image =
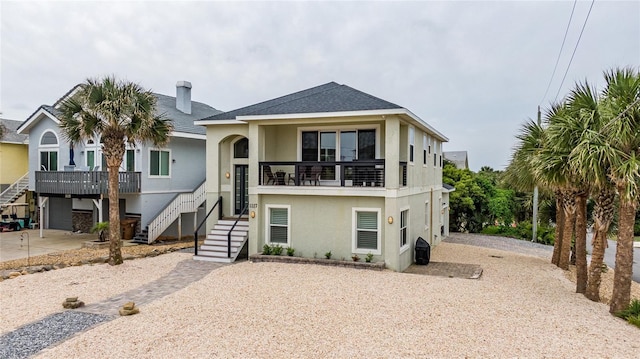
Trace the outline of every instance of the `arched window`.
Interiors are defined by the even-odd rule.
[[[234,158],[248,158],[249,154],[249,143],[247,138],[243,138],[234,143]]]
[[[40,142],[40,155],[39,170],[50,171],[58,171],[58,139],[54,132],[50,131],[46,131],[42,136]]]

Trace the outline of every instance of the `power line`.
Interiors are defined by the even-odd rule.
[[[542,99],[540,100],[539,104],[541,104],[544,99],[545,99],[557,69],[558,64],[563,50],[572,19],[575,9],[578,0],[574,0],[574,2],[569,21],[567,25],[561,47],[559,52],[557,58],[551,77]]]
[[[584,22],[578,39],[574,48],[574,50],[571,57],[562,80],[555,97],[554,102],[556,101],[563,84],[565,80],[575,54],[581,39],[584,30],[594,4],[595,0],[592,0],[589,10]]]

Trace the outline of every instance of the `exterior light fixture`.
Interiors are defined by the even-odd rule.
[[[388,217],[388,222],[389,224],[393,224],[393,217],[391,216]]]
[[[255,218],[255,211],[251,211],[250,213],[250,217],[253,218]]]
[[[230,173],[228,172],[227,173],[226,171],[225,176],[228,180],[230,177]]]

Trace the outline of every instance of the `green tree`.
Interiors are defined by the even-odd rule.
[[[610,312],[615,313],[624,309],[629,305],[630,299],[631,279],[633,259],[633,230],[638,203],[640,180],[640,74],[637,69],[628,68],[605,71],[606,87],[602,101],[602,110],[601,115],[604,119],[605,124],[600,132],[602,139],[597,135],[593,142],[601,144],[601,149],[589,157],[597,156],[610,164],[608,168],[608,176],[614,184],[619,196],[618,234],[613,292],[610,307]]]
[[[78,143],[96,137],[101,138],[103,152],[107,163],[108,175],[109,221],[110,225],[109,236],[110,245],[109,264],[113,265],[122,264],[120,229],[118,174],[125,152],[125,143],[136,144],[151,142],[156,146],[164,146],[169,140],[169,135],[173,128],[172,123],[160,115],[155,115],[156,97],[149,91],[136,84],[124,81],[117,81],[114,76],[88,80],[79,86],[75,94],[61,103],[60,126],[65,136],[72,143]]]

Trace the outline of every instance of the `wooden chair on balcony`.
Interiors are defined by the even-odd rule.
[[[303,183],[305,181],[309,181],[310,186],[312,183],[317,186],[319,183],[320,178],[322,170],[322,166],[316,165],[311,167],[304,175]]]
[[[266,165],[268,166],[264,166],[264,174],[266,175],[267,179],[265,183],[265,185],[269,185],[270,183],[274,184],[278,183],[276,181],[276,179],[270,167],[271,166]]]

